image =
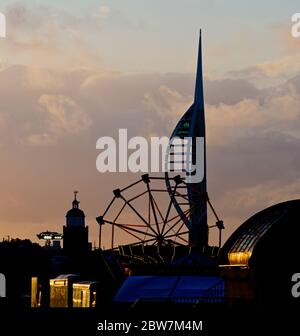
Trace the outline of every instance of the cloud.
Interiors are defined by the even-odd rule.
[[[300,71],[300,63],[299,59],[300,53],[300,48],[299,39],[293,37],[291,33],[291,24],[277,22],[268,27],[269,32],[270,30],[269,40],[271,42],[271,50],[276,45],[277,52],[277,56],[269,59],[267,57],[266,61],[236,70],[230,71],[227,72],[226,76],[241,79],[243,78],[254,83],[260,87],[264,87],[276,85],[294,76]],[[253,44],[258,45],[261,41],[257,40],[258,36],[254,36]],[[248,38],[243,40],[248,42]],[[228,48],[227,44],[227,51],[232,49]],[[267,55],[263,55],[264,59]]]
[[[125,33],[129,30],[135,32],[144,29],[141,24],[132,22],[126,16],[123,12],[104,5],[79,14],[59,8],[37,4],[28,4],[24,2],[17,2],[6,6],[5,13],[7,20],[8,31],[7,38],[1,40],[1,63],[39,66],[44,68],[61,69],[84,68],[88,69],[105,68],[105,64],[103,60],[103,54],[106,58],[112,56],[109,48],[112,46],[111,42],[115,37],[117,32],[118,36]]]
[[[273,79],[279,79],[282,83],[282,81],[294,76],[298,72],[300,71],[300,60],[299,53],[295,54],[289,55],[279,59],[261,63],[253,66],[238,70],[230,71],[226,74],[229,76],[233,76],[235,78],[244,78],[251,81],[258,82],[262,82],[266,79],[270,79],[273,80],[266,83],[275,83]]]
[[[101,60],[95,46],[88,37],[94,36],[95,32],[101,30],[101,22],[95,18],[84,15],[78,17],[63,10],[56,9],[41,5],[30,5],[22,3],[15,3],[10,5],[6,9],[6,15],[9,32],[7,38],[1,42],[3,58],[9,60],[9,64],[23,64],[47,67],[57,68],[85,66],[101,66]]]
[[[299,55],[300,50],[299,39],[294,37],[292,34],[292,21],[290,25],[287,25],[285,21],[285,23],[280,23],[276,22],[278,23],[272,25],[271,28],[274,34],[277,41],[276,42],[283,52],[295,53]]]
[[[64,89],[64,74],[61,73],[57,71],[38,68],[28,68],[27,67],[25,77],[26,75],[26,81],[27,83],[32,89],[52,91],[54,90],[56,91],[60,91]]]
[[[211,145],[224,146],[230,146],[235,142],[245,137],[254,137],[260,134],[264,135],[269,133],[276,132],[284,137],[288,135],[299,138],[300,116],[299,103],[300,105],[300,95],[290,92],[285,94],[276,96],[261,96],[260,99],[244,99],[236,104],[232,105],[221,104],[218,106],[207,106],[207,122],[210,129],[209,137]]]
[[[225,201],[226,197],[232,200],[231,206],[232,210],[236,208],[235,215],[242,215],[246,213],[251,214],[263,209],[263,207],[267,207],[290,199],[298,199],[300,194],[300,178],[284,185],[279,185],[274,181],[265,183],[261,183],[256,185],[244,188],[239,188],[225,192],[223,200],[223,206],[228,206]]]
[[[191,104],[194,90],[194,74],[160,73],[127,75],[104,68],[102,56],[107,60],[110,52],[119,55],[115,48],[111,49],[111,41],[121,36],[120,48],[128,48],[128,43],[136,40],[134,36],[126,36],[127,31],[137,33],[139,42],[145,38],[139,32],[148,28],[145,23],[133,22],[121,12],[104,4],[91,13],[71,14],[63,10],[20,2],[8,6],[6,11],[9,33],[6,39],[1,40],[0,93],[0,152],[1,164],[0,185],[0,225],[2,234],[11,234],[12,228],[16,235],[28,236],[33,239],[38,230],[50,229],[61,231],[66,210],[70,207],[74,188],[79,189],[83,208],[86,212],[92,240],[97,240],[97,226],[94,219],[106,206],[114,189],[126,185],[137,177],[130,174],[100,174],[96,171],[95,162],[98,153],[95,148],[96,141],[99,137],[107,135],[116,137],[119,128],[128,128],[130,136],[170,135],[178,120]],[[269,205],[284,200],[299,197],[300,165],[299,149],[300,143],[300,61],[298,40],[290,38],[277,43],[282,46],[284,56],[227,73],[222,79],[204,78],[207,124],[208,186],[211,200],[225,222],[227,236],[247,217]],[[223,68],[230,59],[233,64],[241,64],[239,59],[249,60],[249,37],[256,46],[258,37],[249,32],[242,31],[237,33],[232,42],[228,41],[211,55]],[[279,40],[287,33],[280,28]],[[233,56],[231,50],[239,50]],[[24,65],[10,66],[4,63]],[[284,50],[289,50],[288,56]]]
[[[88,115],[84,113],[75,101],[69,97],[61,95],[43,95],[39,98],[38,102],[42,109],[42,112],[46,112],[45,129],[43,133],[35,134],[30,135],[28,139],[29,144],[36,145],[44,145],[56,143],[60,137],[78,133],[89,128],[92,122]]]
[[[103,5],[99,7],[99,9],[95,15],[95,16],[100,18],[101,19],[106,18],[111,14],[111,10],[110,7],[106,6],[103,6]]]
[[[95,163],[98,152],[94,147],[98,138],[105,135],[116,136],[119,128],[128,128],[129,136],[144,135],[169,135],[179,119],[191,104],[195,77],[188,74],[158,74],[124,75],[107,71],[79,69],[62,71],[41,69],[25,66],[12,66],[0,71],[0,128],[1,152],[0,199],[11,199],[7,202],[0,202],[0,224],[3,234],[9,234],[13,224],[15,232],[25,232],[30,238],[34,238],[37,230],[52,229],[60,232],[66,211],[70,206],[73,189],[78,188],[81,192],[82,206],[86,213],[91,233],[91,240],[97,239],[97,228],[94,218],[102,212],[110,199],[113,189],[127,185],[129,181],[134,181],[136,176],[124,174],[101,174],[96,171]],[[226,237],[243,221],[254,212],[260,210],[274,202],[297,197],[299,190],[300,159],[298,154],[300,143],[299,131],[300,127],[300,84],[299,75],[286,82],[268,89],[259,89],[244,79],[230,79],[214,80],[206,77],[205,85],[208,155],[208,186],[211,199],[227,227]],[[24,221],[34,223],[25,230],[23,226]]]
[[[165,126],[169,134],[171,131],[171,127],[174,126],[183,113],[192,102],[192,96],[183,96],[180,92],[171,89],[165,85],[161,85],[156,92],[152,93],[146,93],[144,96],[144,103],[147,109],[152,112],[152,116],[154,112],[160,118]]]
[[[244,79],[234,79],[228,78],[218,79],[212,80],[206,77],[205,82],[205,100],[207,104],[212,105],[217,105],[222,103],[228,105],[233,105],[239,102],[244,99],[248,99],[255,98],[259,95],[259,91],[253,84],[248,81]]]

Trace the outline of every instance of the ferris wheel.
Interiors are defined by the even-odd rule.
[[[163,176],[150,176],[146,174],[135,182],[121,189],[117,189],[113,191],[114,196],[102,215],[96,218],[100,226],[99,233],[99,247],[101,247],[102,237],[102,229],[105,223],[111,227],[111,248],[114,249],[117,244],[116,239],[116,229],[132,237],[131,245],[142,244],[163,246],[168,244],[183,245],[189,245],[201,250],[208,246],[208,237],[209,229],[216,227],[219,231],[219,248],[221,244],[221,235],[224,228],[223,222],[219,218],[208,196],[206,182],[206,155],[205,132],[205,121],[203,91],[201,43],[201,31],[200,34],[198,60],[194,102],[180,120],[172,133],[166,155],[166,161],[168,168]],[[209,206],[216,220],[215,224],[208,226],[207,217],[207,210]],[[202,173],[200,179],[193,179],[193,175],[198,174],[200,169]],[[182,140],[182,144],[176,144],[176,139]],[[177,170],[178,163],[184,164]],[[201,149],[198,144],[202,143]],[[198,166],[199,161],[202,169]]]

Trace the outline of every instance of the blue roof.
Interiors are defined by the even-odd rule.
[[[192,303],[198,302],[200,300],[211,298],[212,294],[213,293],[219,297],[224,297],[224,284],[221,278],[216,276],[131,276],[126,279],[113,300],[116,302],[131,303],[138,301],[161,301],[184,302],[188,301]]]

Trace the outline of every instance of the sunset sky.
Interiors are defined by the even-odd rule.
[[[0,40],[0,235],[36,240],[36,234],[47,229],[61,232],[65,214],[71,205],[73,189],[80,190],[79,198],[90,228],[90,241],[97,240],[97,225],[94,218],[102,212],[111,198],[112,190],[125,185],[137,177],[127,174],[99,174],[96,169],[96,142],[99,137],[107,135],[116,136],[119,128],[127,128],[132,136],[170,135],[177,121],[189,106],[193,97],[199,28],[202,28],[208,153],[208,189],[210,197],[226,227],[225,239],[246,219],[255,212],[280,201],[300,197],[300,38],[296,39],[291,36],[291,15],[300,11],[299,1],[257,1],[245,2],[234,0],[116,0],[108,1],[84,0],[10,1],[0,0],[0,11],[7,17],[7,37]]]

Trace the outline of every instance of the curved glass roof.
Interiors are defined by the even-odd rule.
[[[239,265],[243,264],[247,265],[250,258],[257,244],[264,235],[268,232],[271,227],[278,222],[290,211],[296,207],[300,207],[300,200],[295,200],[277,204],[270,207],[254,215],[241,225],[232,235],[225,244],[222,250],[223,255],[227,253],[229,264],[235,264]]]

